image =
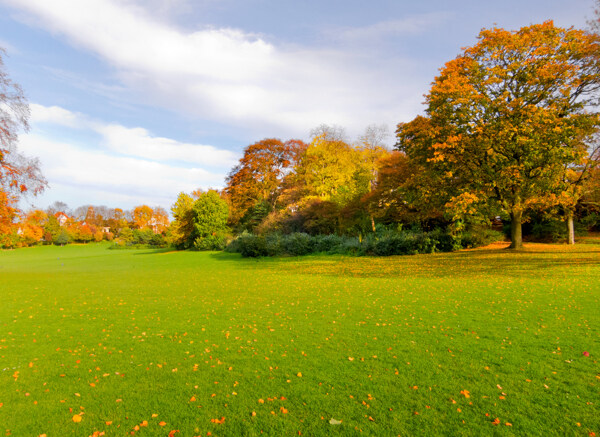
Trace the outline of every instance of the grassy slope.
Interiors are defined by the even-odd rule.
[[[522,253],[493,250],[386,258],[309,257],[268,260],[243,260],[234,255],[184,252],[110,251],[103,245],[32,248],[0,253],[0,432],[17,436],[91,435],[96,430],[111,435],[166,435],[178,429],[181,435],[287,435],[354,435],[360,429],[365,435],[448,434],[586,435],[600,430],[600,334],[600,245],[586,244],[574,248],[534,246]],[[72,416],[83,412],[80,424],[72,421]],[[328,424],[331,417],[342,421],[341,425]],[[221,425],[210,420],[226,418]]]

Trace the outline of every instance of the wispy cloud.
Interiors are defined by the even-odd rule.
[[[23,152],[40,158],[43,172],[50,184],[50,189],[46,196],[55,200],[77,187],[82,203],[94,203],[94,199],[85,196],[103,195],[96,203],[109,203],[105,199],[109,198],[115,205],[119,201],[126,201],[125,208],[144,202],[169,208],[180,191],[189,192],[196,188],[223,187],[225,173],[237,162],[237,157],[233,152],[208,145],[182,143],[172,139],[152,136],[146,129],[138,127],[126,127],[116,124],[108,124],[57,106],[48,107],[31,103],[31,133],[21,136],[19,147]],[[75,131],[88,138],[87,144],[65,139],[70,131]]]
[[[400,19],[381,21],[367,26],[359,27],[344,27],[331,29],[327,31],[327,36],[332,39],[354,42],[358,41],[371,43],[375,40],[387,39],[400,36],[411,35],[421,35],[431,31],[432,28],[438,27],[453,17],[453,14],[446,12],[433,12],[431,13],[415,15]]]
[[[204,168],[214,168],[227,169],[232,167],[237,161],[237,155],[229,150],[220,149],[210,145],[184,143],[168,138],[153,136],[147,129],[140,127],[127,127],[112,123],[105,123],[91,119],[83,114],[73,112],[58,106],[45,106],[37,104],[31,104],[31,123],[38,126],[44,123],[97,133],[102,138],[95,148],[104,148],[105,152],[144,159],[149,161],[166,162],[181,161],[187,168],[191,165],[198,165]]]
[[[84,3],[65,0],[3,0],[34,19],[37,25],[68,39],[76,46],[95,53],[115,68],[117,77],[127,86],[164,107],[222,123],[254,129],[272,127],[271,135],[287,131],[291,137],[305,133],[312,127],[324,122],[352,126],[364,126],[373,122],[397,122],[396,118],[406,112],[414,112],[414,103],[402,95],[415,86],[407,80],[391,89],[387,85],[394,78],[393,70],[397,68],[409,73],[411,67],[402,60],[388,60],[384,68],[372,68],[368,53],[289,45],[273,42],[266,37],[230,28],[204,28],[190,33],[155,18],[148,10],[129,2],[124,3],[113,0],[88,0]],[[355,35],[396,31],[400,27],[409,25],[389,22],[370,28],[354,30]],[[346,37],[353,34],[351,29],[346,29]]]

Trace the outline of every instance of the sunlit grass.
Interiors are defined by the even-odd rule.
[[[385,258],[317,257],[248,260],[222,253],[111,251],[102,245],[33,248],[0,253],[0,432],[16,436],[106,435],[165,436],[177,429],[180,436],[211,435],[357,435],[492,435],[586,435],[600,432],[598,410],[600,402],[600,245],[584,243],[575,247],[531,245],[518,254],[495,247],[456,253]]]

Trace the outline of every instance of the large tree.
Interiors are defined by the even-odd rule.
[[[419,141],[414,144],[424,147],[418,151],[408,149],[406,154],[421,154],[438,175],[452,184],[461,181],[460,189],[448,203],[456,208],[468,209],[474,205],[495,203],[511,216],[511,248],[522,248],[521,225],[524,213],[531,202],[557,189],[564,167],[579,159],[581,138],[591,134],[600,124],[597,108],[600,82],[600,47],[597,37],[579,30],[558,28],[550,21],[512,31],[495,28],[481,30],[478,43],[444,66],[427,96],[427,110],[431,124],[430,141]]]
[[[285,142],[278,139],[271,138],[262,140],[245,148],[244,153],[237,166],[233,168],[227,178],[225,191],[231,206],[231,220],[235,225],[242,221],[242,228],[246,221],[253,222],[252,217],[258,208],[262,213],[259,221],[274,208],[280,195],[282,182],[284,178],[294,165],[302,152],[307,146],[299,140],[292,140]]]
[[[9,232],[13,222],[14,215],[18,211],[16,205],[20,196],[27,192],[37,194],[43,190],[47,184],[40,171],[37,159],[28,158],[20,153],[17,149],[18,134],[29,129],[28,119],[30,114],[29,106],[22,90],[19,85],[13,82],[5,71],[2,56],[4,52],[0,48],[0,225],[0,233]]]

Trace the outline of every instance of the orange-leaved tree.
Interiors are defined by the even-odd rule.
[[[522,248],[521,225],[524,213],[532,202],[550,192],[558,192],[564,167],[580,159],[580,140],[595,131],[600,124],[597,103],[600,84],[600,45],[597,37],[580,30],[559,28],[550,21],[512,31],[496,28],[482,30],[475,45],[465,49],[464,53],[446,64],[426,97],[430,122],[430,140],[416,142],[417,149],[406,149],[408,157],[419,156],[438,177],[453,185],[460,182],[447,205],[466,210],[493,203],[511,216],[511,248]]]
[[[20,86],[12,81],[5,71],[2,56],[4,52],[0,48],[0,224],[0,234],[7,235],[14,229],[13,221],[17,212],[17,201],[24,192],[31,192],[36,195],[43,190],[47,184],[40,171],[37,159],[28,158],[17,151],[18,134],[23,131],[27,131],[29,127],[29,106]]]

